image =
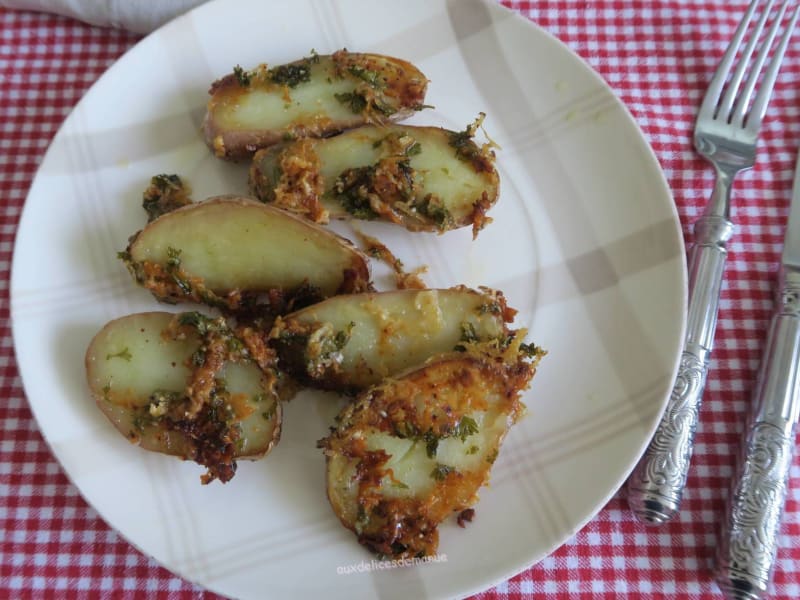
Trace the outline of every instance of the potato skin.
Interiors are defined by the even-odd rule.
[[[326,137],[369,122],[380,123],[404,118],[423,107],[428,79],[412,64],[402,59],[369,53],[356,53],[340,50],[331,55],[316,55],[272,68],[262,65],[251,71],[244,71],[240,68],[212,83],[207,109],[202,128],[206,142],[215,155],[226,160],[239,160],[250,157],[257,150],[290,139],[305,137]]]
[[[277,314],[341,293],[357,293],[371,288],[368,258],[344,238],[286,212],[243,197],[219,196],[174,210],[159,217],[131,237],[127,250],[120,255],[137,283],[150,290],[157,299],[167,303],[188,302],[202,303],[232,314],[244,315],[267,312]]]
[[[469,510],[478,500],[477,491],[486,483],[504,436],[525,410],[518,397],[533,377],[538,356],[531,362],[513,351],[506,358],[469,351],[439,357],[422,366],[369,389],[341,412],[330,435],[318,442],[326,456],[327,494],[333,510],[345,527],[356,533],[359,542],[378,555],[403,558],[435,554],[438,546],[438,524],[448,517]]]
[[[119,432],[131,442],[144,449],[195,461],[209,470],[201,479],[204,484],[216,479],[226,483],[235,475],[237,459],[258,459],[269,453],[280,439],[282,416],[281,400],[287,397],[293,390],[274,368],[274,356],[260,339],[260,334],[247,327],[239,327],[233,332],[222,319],[213,319],[194,313],[149,312],[124,316],[107,323],[93,339],[87,349],[85,360],[87,382],[94,401]]]
[[[497,201],[499,194],[499,177],[492,148],[478,146],[472,138],[476,128],[471,126],[460,132],[437,127],[392,124],[383,126],[366,126],[326,139],[306,139],[283,143],[258,151],[254,156],[249,175],[249,185],[254,196],[323,224],[330,218],[379,220],[399,225],[410,231],[443,232],[471,225],[475,234],[490,221],[486,214]]]
[[[270,334],[270,344],[278,353],[280,367],[307,386],[354,394],[425,361],[435,355],[451,351],[465,341],[477,342],[505,338],[516,311],[508,307],[502,293],[486,288],[475,290],[462,286],[447,289],[403,290],[337,296],[278,318]]]

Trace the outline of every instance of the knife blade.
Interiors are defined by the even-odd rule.
[[[757,599],[765,597],[770,582],[779,536],[795,442],[795,429],[800,411],[800,154],[795,170],[788,223],[785,236],[775,302],[766,344],[751,404],[751,410],[722,528],[715,572],[716,581],[725,596],[734,599]]]

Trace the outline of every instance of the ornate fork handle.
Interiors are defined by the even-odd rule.
[[[788,273],[782,286],[780,302],[773,318],[753,400],[755,409],[740,459],[740,469],[729,500],[729,509],[723,525],[717,560],[716,580],[727,597],[737,599],[758,599],[766,594],[777,546],[795,440],[795,428],[800,408],[800,301],[800,273]]]
[[[708,215],[699,219],[695,226],[695,241],[690,260],[690,296],[686,340],[680,363],[678,375],[667,406],[653,438],[628,481],[628,502],[639,519],[646,523],[659,524],[668,520],[677,513],[686,481],[706,378],[717,318],[719,296],[727,253],[725,245],[733,233],[733,224],[722,216]],[[715,192],[727,196],[728,190],[721,185],[730,181],[719,182]]]

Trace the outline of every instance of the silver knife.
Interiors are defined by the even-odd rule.
[[[752,407],[722,530],[718,552],[715,579],[726,597],[733,599],[758,599],[766,596],[778,542],[795,442],[795,428],[800,410],[800,156],[797,157],[789,218],[786,231],[775,306],[752,402]]]

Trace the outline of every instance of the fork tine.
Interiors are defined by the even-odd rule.
[[[795,10],[774,54],[749,113],[747,117],[746,126],[749,130],[755,131],[759,128],[765,114],[771,96],[781,63],[798,20],[800,16],[800,5]]]
[[[722,58],[710,83],[700,109],[700,114],[714,115],[716,107],[729,72],[734,61],[747,29],[759,0],[752,0],[745,14],[740,22],[728,47]]]
[[[765,26],[774,2],[774,0],[769,0],[761,15],[754,29],[750,34],[750,38],[741,55],[734,73],[728,85],[724,96],[717,110],[718,117],[726,121],[728,121],[733,105],[736,100],[740,85],[761,34]],[[754,2],[753,6],[758,2]]]
[[[733,125],[743,127],[749,104],[758,79],[771,49],[773,42],[776,37],[781,25],[790,0],[785,0],[766,37],[751,69],[742,91],[737,101],[731,116],[731,122]],[[791,35],[792,28],[788,28],[784,35]]]

